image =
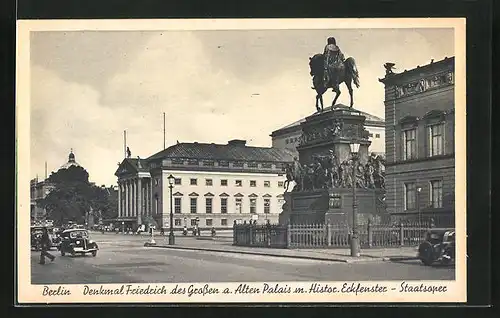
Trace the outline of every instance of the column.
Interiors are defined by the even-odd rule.
[[[135,186],[136,180],[134,179],[131,180],[131,184],[132,192],[131,190],[132,195],[131,208],[132,206],[131,213],[130,217],[135,217],[136,213],[136,184]]]
[[[128,205],[127,210],[127,217],[130,217],[132,205],[131,206],[132,201],[131,184],[129,179],[127,182],[127,196],[128,200],[127,205]]]
[[[141,220],[143,212],[142,199],[142,194],[143,192],[141,179],[142,178],[138,177],[137,182],[137,220],[138,224],[142,224]]]
[[[121,198],[121,189],[122,191],[121,183],[122,182],[118,181],[118,217],[121,217],[122,215],[122,210],[121,203],[122,205]]]
[[[155,204],[155,202],[153,194],[153,179],[151,176],[150,181],[150,199],[150,209],[151,215],[153,215],[154,207],[153,209],[153,204]]]
[[[124,185],[125,196],[124,209],[125,211],[124,216],[127,217],[129,212],[129,185],[128,180],[125,180]]]

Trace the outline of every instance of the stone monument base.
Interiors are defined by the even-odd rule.
[[[285,193],[285,205],[282,212],[279,217],[279,224],[308,224],[317,223],[340,224],[347,224],[352,225],[353,200],[353,192],[352,188],[341,188],[335,189]],[[357,188],[356,192],[358,208],[358,223],[366,223],[369,217],[380,217],[377,203],[380,190],[376,189],[369,189]]]

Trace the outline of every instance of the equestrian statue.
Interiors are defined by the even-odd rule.
[[[358,72],[354,58],[350,57],[346,59],[338,46],[334,37],[329,37],[323,54],[317,54],[309,58],[310,74],[313,78],[313,85],[312,89],[316,90],[316,108],[318,112],[323,111],[323,95],[330,87],[336,94],[331,106],[334,106],[341,92],[339,87],[341,83],[345,83],[348,89],[350,96],[350,107],[352,108],[354,104],[353,99],[353,94],[352,81],[358,89],[360,85]],[[321,107],[319,107],[318,102],[320,103]]]

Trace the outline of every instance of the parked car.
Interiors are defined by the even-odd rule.
[[[429,266],[436,262],[443,264],[450,264],[455,258],[455,229],[430,229],[426,234],[423,242],[419,245],[418,252],[418,257],[424,265]]]
[[[43,232],[43,228],[45,227],[47,228],[50,240],[50,244],[49,249],[58,245],[58,240],[54,232],[54,228],[47,226],[31,226],[31,248],[37,251],[41,250],[41,239]]]
[[[61,236],[62,240],[60,246],[59,244],[59,249],[61,253],[61,256],[65,256],[66,252],[72,255],[79,254],[84,254],[91,253],[95,257],[99,248],[98,247],[97,243],[90,239],[88,230],[82,229],[69,229],[62,232]]]

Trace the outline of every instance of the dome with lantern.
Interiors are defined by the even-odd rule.
[[[83,168],[81,165],[76,162],[75,157],[72,148],[68,157],[68,162],[64,164],[59,168],[62,169],[67,169],[71,167],[72,166],[78,167],[82,167]]]

